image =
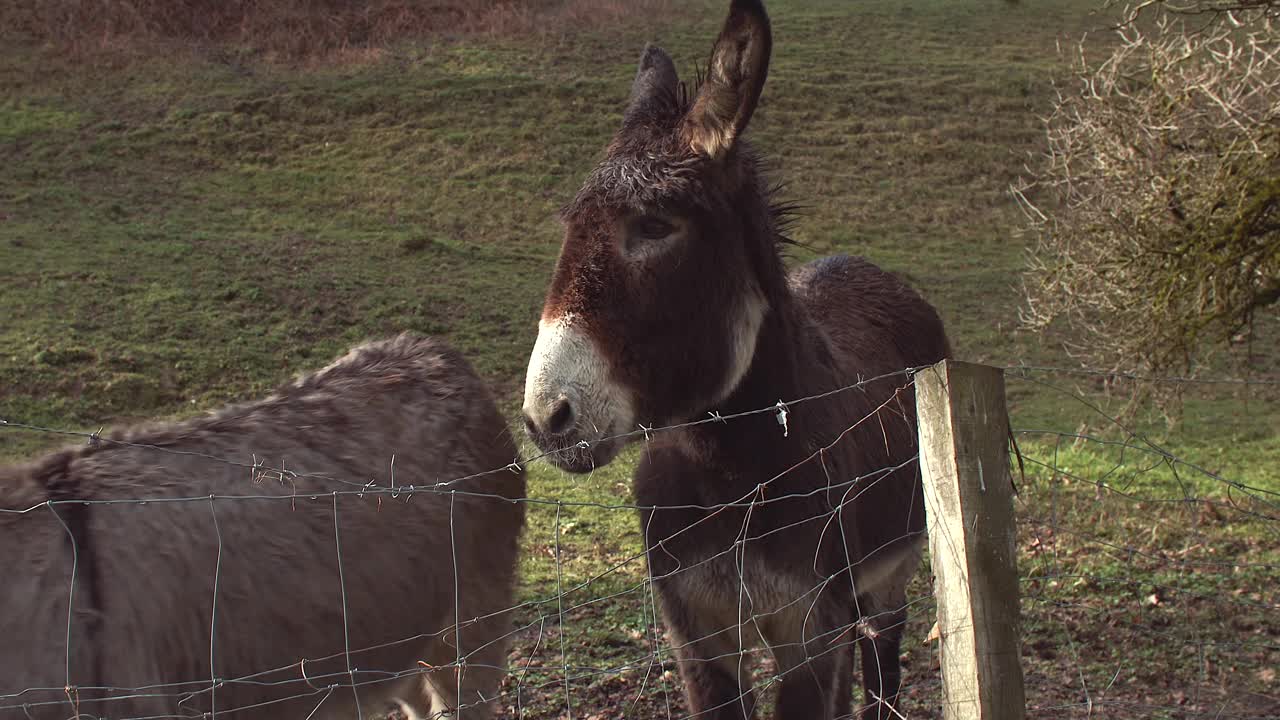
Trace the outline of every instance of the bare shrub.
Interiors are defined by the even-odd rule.
[[[1272,311],[1280,294],[1280,47],[1274,1],[1255,9],[1227,10],[1225,6],[1153,3],[1129,9],[1128,21],[1117,30],[1119,42],[1103,59],[1092,57],[1083,42],[1046,123],[1048,151],[1016,192],[1035,238],[1024,277],[1026,297],[1023,319],[1029,329],[1054,331],[1071,354],[1088,364],[1116,372],[1193,375],[1221,351],[1251,336],[1259,312]],[[1131,407],[1154,392],[1157,400],[1175,400],[1157,386],[1137,385]]]

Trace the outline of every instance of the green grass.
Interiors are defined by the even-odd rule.
[[[629,27],[536,41],[488,40],[395,47],[377,62],[297,68],[224,61],[187,53],[118,65],[70,64],[38,48],[8,43],[0,52],[0,285],[0,418],[53,428],[87,429],[144,418],[182,415],[257,395],[368,337],[409,329],[444,336],[474,362],[513,419],[541,300],[560,243],[554,210],[570,198],[614,130],[642,44],[655,39],[672,52],[685,78],[704,60],[723,13],[718,3]],[[834,251],[864,254],[907,277],[940,307],[962,359],[995,364],[1070,364],[1044,339],[1015,332],[1024,239],[1008,187],[1036,149],[1059,63],[1054,44],[1100,24],[1085,0],[1053,3],[874,2],[774,1],[775,58],[751,135],[805,211],[796,228],[794,262]],[[1274,495],[1247,501],[1239,486],[1132,449],[1038,433],[1019,436],[1029,476],[1020,482],[1029,697],[1041,718],[1083,714],[1060,708],[1100,695],[1132,704],[1094,709],[1099,717],[1188,717],[1231,698],[1230,712],[1279,712],[1264,669],[1280,665],[1274,566],[1280,563]],[[652,639],[652,611],[629,489],[634,452],[589,477],[571,477],[537,464],[530,471],[531,510],[521,596],[533,603],[512,662],[529,718],[565,713],[563,641],[570,666],[619,669],[611,673],[569,672],[576,717],[651,716],[682,707],[676,681],[642,662]],[[1193,387],[1179,427],[1139,416],[1135,428],[1186,462],[1249,488],[1280,492],[1280,417],[1274,387]],[[1038,374],[1009,382],[1010,408],[1016,428],[1125,437],[1083,401],[1116,408],[1089,379]],[[931,606],[916,606],[906,648],[910,717],[934,717],[937,710],[936,646],[924,646]],[[0,458],[18,458],[63,442],[60,436],[0,428]],[[1188,568],[1187,557],[1252,563],[1242,570]],[[923,573],[912,592],[928,595]]]

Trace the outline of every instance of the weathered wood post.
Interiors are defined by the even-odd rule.
[[[948,360],[915,373],[921,458],[931,559],[937,603],[945,719],[950,720],[1022,720],[1025,716],[1025,699],[1020,656],[1020,617],[1012,486],[1008,454],[1009,427],[1002,370],[990,367]]]

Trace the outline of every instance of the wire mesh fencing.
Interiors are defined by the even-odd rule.
[[[396,717],[410,710],[375,698],[407,697],[424,681],[443,699],[417,714],[545,718],[773,716],[785,685],[860,697],[852,660],[886,631],[902,630],[902,689],[882,717],[941,718],[944,706],[928,559],[892,605],[860,607],[865,593],[855,590],[853,612],[835,620],[817,618],[874,550],[862,548],[844,564],[822,565],[817,544],[778,555],[778,547],[799,538],[849,548],[839,536],[864,492],[914,472],[916,458],[827,478],[820,486],[793,482],[802,471],[827,467],[830,449],[856,429],[893,421],[900,408],[884,403],[808,449],[802,462],[767,475],[729,502],[668,504],[691,519],[672,531],[654,532],[652,506],[636,502],[629,479],[633,463],[668,440],[698,427],[729,433],[749,422],[770,426],[775,442],[807,442],[792,431],[806,404],[889,381],[895,397],[913,388],[910,369],[812,397],[785,399],[768,407],[627,433],[634,449],[617,463],[573,478],[548,467],[546,452],[451,477],[418,477],[403,454],[373,458],[374,478],[313,468],[271,447],[218,456],[5,420],[2,431],[59,435],[88,446],[121,445],[153,468],[172,468],[166,491],[111,497],[53,493],[0,509],[4,545],[66,554],[65,569],[5,579],[6,607],[21,593],[36,594],[46,610],[23,620],[29,631],[0,652],[53,666],[54,680],[35,685],[0,681],[0,717],[324,717],[347,710],[355,717]],[[1266,471],[1242,480],[1174,454],[1101,406],[1054,369],[1008,368],[1009,391],[1049,394],[1075,426],[1070,432],[1011,414],[1023,664],[1030,717],[1280,718],[1275,668],[1280,667],[1280,495]],[[515,594],[507,597],[481,551],[503,537],[484,510],[516,504],[526,511]],[[159,595],[148,554],[166,558],[204,600],[196,605]],[[692,709],[684,680],[713,672],[735,675],[737,691]],[[664,592],[680,585],[711,621],[683,622],[664,616]],[[773,582],[758,558],[786,556],[806,565],[808,585]],[[438,530],[413,545],[394,532],[408,508],[423,508]],[[121,534],[146,526],[132,556],[103,557],[103,523]],[[528,493],[515,500],[486,490],[485,481],[528,472]],[[272,579],[253,574],[260,560],[283,556],[300,574]],[[831,666],[851,683],[826,685],[815,673]],[[471,606],[463,587],[504,601]],[[401,621],[422,607],[444,608],[444,615]],[[679,542],[697,537],[697,562],[689,562]],[[789,506],[822,508],[800,518],[777,511]],[[150,657],[152,664],[126,669],[124,658]],[[778,629],[799,617],[794,641]],[[924,537],[903,529],[901,541],[918,545]],[[391,581],[392,571],[413,576],[410,582]]]
[[[1110,413],[1092,390],[1104,382],[1133,381],[1106,373],[1014,368],[1005,374],[1011,391],[1039,395],[1075,426],[1058,427],[1014,413],[1013,429],[1021,470],[1016,508],[1019,530],[1024,655],[1031,715],[1047,717],[1197,718],[1280,718],[1280,713],[1280,494],[1274,464],[1223,442],[1227,429],[1198,427],[1192,421],[1198,400],[1192,397],[1179,453],[1155,439],[1166,427]],[[1274,400],[1276,382],[1163,378],[1161,382],[1180,383],[1210,402],[1227,405],[1243,426],[1268,422],[1267,408]],[[1194,432],[1207,436],[1197,444]]]

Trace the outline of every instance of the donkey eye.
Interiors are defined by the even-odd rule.
[[[674,232],[675,228],[671,223],[658,217],[650,216],[646,216],[637,220],[634,226],[634,231],[637,236],[643,239],[654,240],[662,239],[670,235]]]

